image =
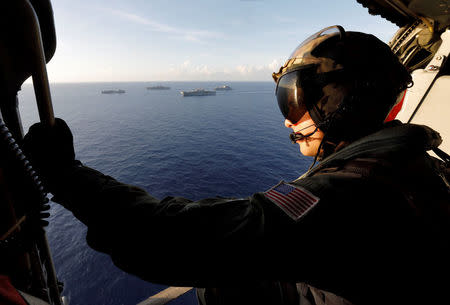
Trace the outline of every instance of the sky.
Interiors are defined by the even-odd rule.
[[[393,24],[378,16],[372,16],[355,0],[316,0],[312,1],[254,0],[203,1],[197,0],[181,1],[161,0],[52,0],[57,38],[57,46],[55,55],[47,66],[50,82],[100,82],[141,81],[146,82],[179,81],[270,81],[272,72],[278,69],[298,44],[312,34],[327,26],[338,24],[349,30],[371,33],[387,43],[398,28]]]

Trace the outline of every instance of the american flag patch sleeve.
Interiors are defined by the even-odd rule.
[[[307,213],[319,202],[320,198],[314,195],[309,191],[301,187],[296,185],[294,186],[283,181],[282,181],[264,193],[265,197],[274,203],[280,208],[289,216],[294,220],[297,221],[304,215]]]

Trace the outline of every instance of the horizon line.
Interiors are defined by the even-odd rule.
[[[207,82],[212,83],[210,82],[222,83],[245,82],[260,82],[271,83],[274,81],[264,80],[235,80],[229,81],[201,80],[172,80],[170,81],[55,81],[49,82],[50,85],[55,84],[82,84],[93,83],[91,84],[98,83],[167,83],[174,82],[172,83],[179,82]],[[27,81],[22,84],[23,85],[33,85],[32,81]]]

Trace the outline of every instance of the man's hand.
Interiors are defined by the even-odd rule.
[[[38,172],[49,187],[65,170],[71,167],[75,164],[75,156],[73,144],[73,137],[69,128],[64,120],[56,118],[54,126],[50,127],[39,123],[32,125],[23,140],[23,149]]]

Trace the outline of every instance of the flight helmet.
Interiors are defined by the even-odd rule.
[[[357,32],[347,32],[340,26],[336,25],[324,29],[314,34],[301,43],[292,53],[286,62],[277,72],[272,75],[277,85],[276,90],[276,95],[279,107],[284,117],[293,123],[297,123],[307,110],[317,127],[324,131],[327,141],[335,142],[353,140],[376,130],[381,127],[390,110],[395,104],[400,93],[405,90],[412,81],[410,74],[393,53],[388,46],[373,35]]]

